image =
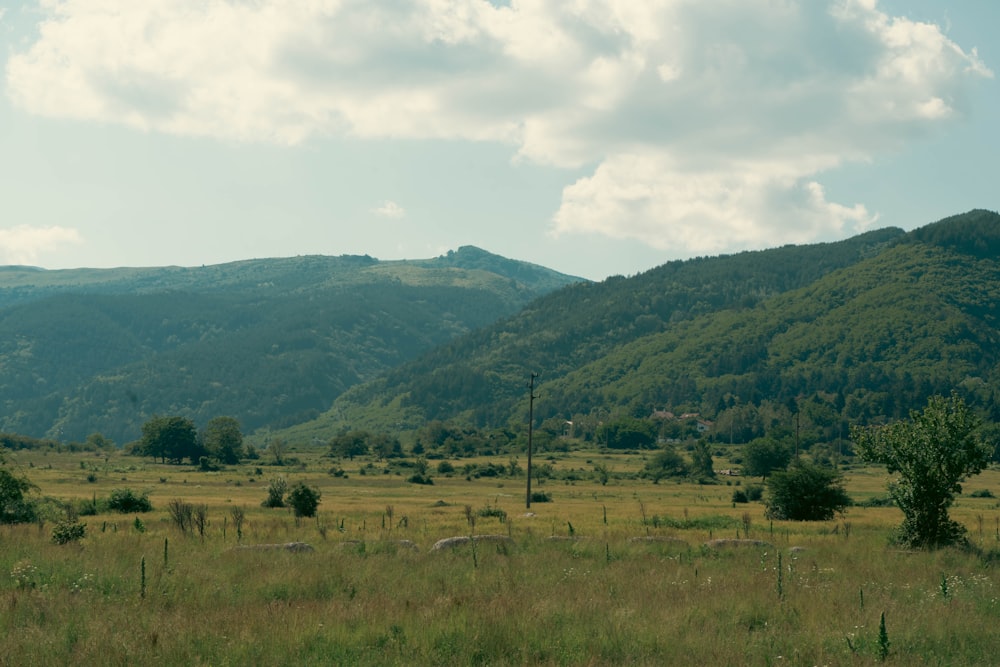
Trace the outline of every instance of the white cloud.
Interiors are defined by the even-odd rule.
[[[400,219],[405,217],[406,213],[405,209],[395,202],[387,200],[377,207],[372,209],[372,212],[380,216],[392,219]]]
[[[228,140],[295,144],[329,134],[369,138],[441,138],[508,143],[517,159],[594,171],[566,188],[552,224],[554,233],[600,233],[677,249],[680,254],[813,239],[861,229],[874,219],[863,207],[828,203],[818,182],[823,170],[898,148],[963,113],[969,82],[993,74],[973,50],[965,51],[934,25],[887,16],[873,0],[523,0],[500,6],[483,0],[323,0],[238,2],[234,0],[45,0],[38,41],[8,58],[7,92],[20,107],[37,114],[121,123],[144,130]]]
[[[58,226],[42,227],[33,227],[25,225],[20,225],[12,228],[0,229],[0,263],[7,264],[32,264],[41,254],[67,244],[78,244],[83,241],[77,230]]]

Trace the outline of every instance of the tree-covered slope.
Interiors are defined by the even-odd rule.
[[[615,277],[599,283],[573,285],[536,300],[517,315],[457,339],[389,372],[385,377],[346,392],[324,416],[294,432],[318,436],[345,425],[417,427],[429,420],[458,418],[480,426],[496,426],[521,417],[520,403],[526,398],[525,383],[530,372],[540,373],[540,415],[570,416],[580,411],[642,405],[643,410],[668,403],[693,401],[702,387],[688,371],[678,378],[663,368],[653,369],[648,359],[674,348],[678,351],[668,362],[688,368],[698,364],[714,364],[719,367],[747,364],[770,339],[766,331],[742,330],[742,318],[768,312],[769,303],[788,293],[805,288],[838,271],[846,271],[882,254],[905,236],[901,229],[883,229],[837,243],[785,247],[728,256],[672,262],[631,278]],[[699,347],[706,327],[723,330],[726,343],[714,351]]]
[[[596,406],[619,405],[636,414],[647,414],[656,407],[679,406],[711,416],[734,400],[754,404],[767,400],[781,403],[818,394],[837,396],[844,418],[855,420],[902,416],[926,402],[928,396],[960,389],[972,395],[983,408],[993,405],[994,388],[1000,379],[1000,357],[997,302],[1000,297],[1000,264],[996,259],[969,255],[953,247],[920,242],[901,243],[856,266],[836,272],[807,287],[773,297],[752,310],[723,312],[696,318],[634,342],[547,385],[540,415],[587,413]]]
[[[450,339],[511,314],[537,296],[578,279],[467,247],[434,260],[382,262],[368,257],[305,257],[245,261],[208,267],[49,271],[19,267],[0,267],[0,430],[79,440],[96,431],[123,443],[138,436],[141,424],[154,414],[182,414],[202,423],[220,414],[238,418],[246,429],[283,426],[313,417],[345,390]]]

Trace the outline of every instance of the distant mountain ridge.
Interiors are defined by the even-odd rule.
[[[138,436],[141,424],[154,414],[182,414],[202,423],[218,415],[235,416],[247,430],[296,423],[326,408],[340,392],[449,339],[513,313],[538,296],[581,279],[538,266],[503,258],[469,246],[435,259],[382,261],[366,256],[307,256],[250,260],[210,266],[56,270],[0,266],[0,430],[73,440],[97,431],[122,443]]]
[[[521,428],[527,415],[526,381],[531,372],[539,373],[534,414],[539,421],[591,423],[617,416],[649,416],[654,410],[696,413],[729,426],[728,437],[736,443],[802,407],[817,432],[844,433],[848,425],[902,417],[932,394],[956,391],[1000,423],[1000,214],[977,209],[912,230],[880,229],[840,241],[670,262],[638,275],[588,282],[467,246],[430,260],[381,261],[365,256],[284,258],[193,268],[82,270],[68,273],[0,266],[0,430],[78,441],[94,431],[126,443],[152,414],[182,414],[202,424],[216,415],[236,416],[247,430],[299,443],[323,442],[344,429],[363,428],[399,433],[440,420],[479,427]]]
[[[894,418],[922,405],[929,394],[962,390],[982,409],[997,411],[1000,376],[1000,215],[978,209],[908,232],[890,227],[836,243],[796,246],[669,263],[636,276],[570,286],[537,299],[516,315],[460,337],[343,394],[325,415],[288,431],[289,438],[328,433],[344,427],[388,428],[389,423],[415,429],[432,420],[455,420],[484,428],[523,423],[527,412],[525,382],[531,371],[540,374],[536,417],[575,420],[598,412],[646,415],[663,406],[712,415],[736,405],[768,401],[783,405],[810,397],[831,403],[844,421]]]

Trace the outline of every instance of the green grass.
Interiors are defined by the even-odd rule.
[[[355,665],[687,665],[879,665],[879,617],[885,613],[890,665],[990,665],[1000,650],[1000,638],[990,630],[1000,618],[1000,591],[991,550],[1000,550],[996,527],[1000,512],[995,499],[961,497],[952,516],[966,523],[977,549],[908,553],[891,548],[886,537],[901,517],[895,508],[853,508],[837,521],[801,524],[765,521],[761,503],[732,506],[730,486],[639,482],[545,482],[554,502],[534,505],[525,516],[523,479],[436,478],[433,487],[413,485],[394,475],[356,475],[364,461],[344,462],[348,479],[326,476],[330,461],[306,458],[305,469],[266,468],[259,477],[250,465],[208,474],[137,459],[18,452],[15,463],[48,495],[64,499],[102,497],[123,486],[149,492],[155,511],[142,515],[145,533],[134,530],[134,515],[106,514],[82,517],[88,533],[80,542],[61,546],[51,543],[51,525],[0,526],[0,664],[34,665],[145,664],[220,665],[350,664]],[[319,487],[323,494],[318,518],[298,521],[287,511],[260,508],[269,477],[280,473]],[[480,543],[441,553],[429,549],[439,538],[470,534],[464,506],[502,509],[508,515],[477,517],[475,533],[511,535],[513,546]],[[174,498],[210,506],[206,538],[181,534],[171,523],[165,505]],[[243,544],[308,541],[315,552],[239,551],[229,512],[232,506],[246,507]],[[876,495],[884,481],[877,469],[849,471],[846,488],[853,496]],[[769,545],[707,549],[707,539],[743,536],[745,511],[751,514],[749,536]],[[987,471],[970,488],[997,488],[1000,472]],[[141,597],[141,559],[146,559],[146,597]],[[632,541],[648,534],[684,541]],[[97,464],[98,481],[86,481],[90,462]],[[583,465],[570,456],[555,467]],[[778,555],[783,569],[778,594]]]

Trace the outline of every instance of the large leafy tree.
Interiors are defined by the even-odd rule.
[[[656,442],[657,427],[655,423],[649,420],[630,417],[622,417],[601,426],[598,434],[599,442],[613,449],[649,449],[654,447]]]
[[[911,411],[909,419],[878,427],[858,427],[851,429],[856,451],[866,461],[885,464],[889,473],[899,475],[889,483],[889,493],[905,516],[899,532],[899,542],[913,547],[931,548],[964,541],[965,527],[949,518],[948,511],[956,494],[961,493],[961,482],[984,469],[990,460],[992,451],[977,435],[981,421],[954,392],[949,398],[934,395],[922,411]]]
[[[202,444],[209,454],[224,464],[236,464],[245,454],[243,442],[243,435],[239,423],[235,418],[227,416],[220,416],[212,419],[208,422],[202,432]]]
[[[160,459],[165,462],[181,463],[185,457],[195,464],[203,451],[198,441],[197,431],[193,421],[187,418],[176,416],[155,416],[142,425],[142,437],[140,441],[140,453]]]
[[[765,478],[774,471],[786,468],[790,462],[792,454],[790,448],[773,438],[766,437],[754,439],[744,447],[743,454],[744,459],[743,466],[743,473],[748,476]]]

